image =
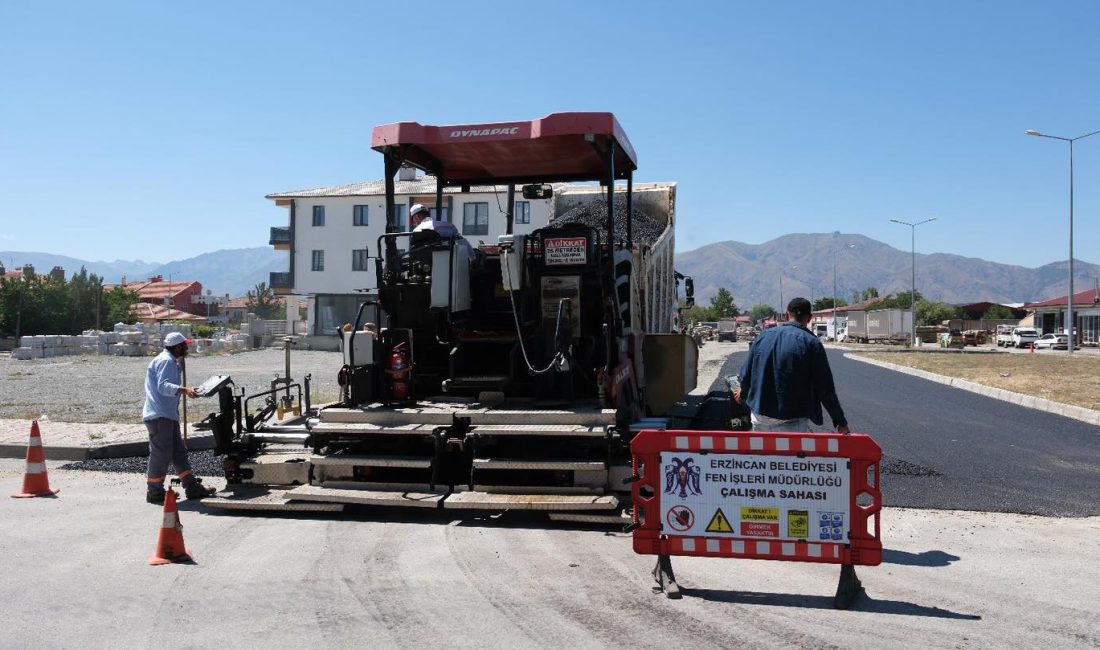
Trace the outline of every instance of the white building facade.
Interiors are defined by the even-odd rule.
[[[271,194],[266,197],[288,210],[289,226],[271,228],[270,245],[289,252],[289,268],[287,272],[272,273],[269,284],[278,294],[287,296],[289,304],[311,297],[307,328],[309,335],[335,335],[341,325],[353,321],[360,302],[376,294],[375,260],[379,253],[377,240],[386,232],[385,183],[380,181]],[[499,236],[506,232],[507,186],[472,187],[468,193],[456,188],[444,188],[441,219],[451,222],[473,247],[483,244],[496,245]],[[411,170],[403,168],[401,177],[394,182],[398,229],[407,230],[410,206],[420,203],[428,207],[434,218],[439,218],[434,177],[414,177]],[[549,200],[523,200],[517,193],[513,233],[526,234],[549,223]]]

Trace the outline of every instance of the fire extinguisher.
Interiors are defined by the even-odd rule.
[[[394,346],[389,361],[387,371],[391,378],[391,392],[394,399],[399,400],[406,400],[409,395],[409,381],[411,373],[406,354],[407,344],[403,342]]]

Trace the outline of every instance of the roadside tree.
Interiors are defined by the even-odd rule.
[[[1003,305],[993,305],[983,316],[984,319],[991,320],[1007,320],[1015,318],[1014,312],[1010,308]]]
[[[932,302],[924,300],[918,300],[916,307],[916,316],[918,325],[938,325],[945,321],[961,317],[960,309],[946,303],[938,302]]]
[[[68,281],[64,278],[38,274],[30,274],[12,279],[0,280],[0,332],[16,336],[46,334],[78,334],[85,330],[104,327],[116,322],[132,323],[136,320],[131,308],[138,300],[136,293],[119,287],[104,294],[102,278],[83,268]]]
[[[769,318],[778,313],[774,307],[764,304],[759,304],[752,307],[747,314],[750,319],[753,323],[757,323],[765,319]]]
[[[813,305],[813,310],[816,311],[828,310],[834,308],[834,301],[832,297],[828,297],[822,298],[816,300]],[[841,298],[837,298],[835,303],[837,307],[842,307],[848,305],[848,302]]]
[[[723,287],[719,289],[718,294],[710,299],[710,307],[716,319],[727,318],[732,318],[738,316],[739,312],[734,300],[732,293],[727,289]]]
[[[279,317],[279,313],[282,306],[272,288],[268,287],[266,283],[260,282],[254,289],[247,292],[246,297],[246,307],[248,311],[255,314],[257,318],[264,319],[274,319]]]

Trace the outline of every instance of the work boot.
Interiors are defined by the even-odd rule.
[[[147,503],[158,505],[163,505],[165,500],[166,492],[164,489],[148,489],[146,499]]]
[[[201,499],[212,496],[217,492],[216,488],[203,486],[201,478],[195,478],[185,487],[185,494],[188,499]]]

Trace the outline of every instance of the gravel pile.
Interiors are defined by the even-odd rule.
[[[18,361],[0,354],[0,418],[33,419],[45,416],[52,421],[93,423],[116,422],[139,423],[144,397],[144,377],[151,357],[131,358],[127,357],[91,356]],[[212,375],[230,375],[237,386],[244,386],[250,395],[268,389],[272,378],[284,372],[286,354],[280,349],[266,349],[227,355],[192,357],[188,359],[188,383],[196,386]],[[337,400],[339,392],[336,379],[342,360],[338,352],[291,351],[291,375],[300,381],[308,372],[312,374],[312,398],[315,403]]]
[[[85,471],[112,472],[145,474],[147,467],[147,457],[129,457],[125,458],[93,459],[61,465],[59,469]],[[196,475],[204,477],[220,477],[224,476],[222,463],[223,457],[210,450],[192,451],[187,454],[193,470]]]
[[[584,203],[552,219],[551,225],[556,226],[571,224],[585,225],[606,233],[607,215],[606,200],[602,199]],[[634,244],[652,245],[665,229],[667,223],[653,218],[643,212],[635,205],[632,210],[633,220],[632,232]],[[615,210],[615,239],[624,241],[627,237],[626,202],[625,196],[617,195],[614,202]]]

